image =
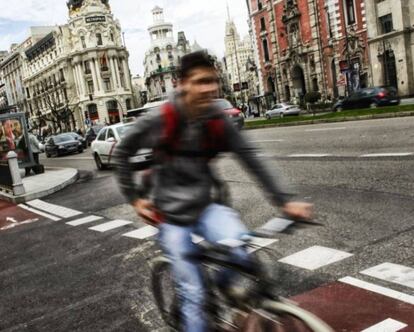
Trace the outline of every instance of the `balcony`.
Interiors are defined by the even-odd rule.
[[[150,75],[153,76],[153,75],[157,75],[165,73],[174,72],[178,70],[178,67],[176,66],[168,66],[170,67],[166,67],[160,68],[154,71],[152,71]]]

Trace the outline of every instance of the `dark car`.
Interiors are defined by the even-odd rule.
[[[71,135],[74,139],[82,143],[82,145],[83,149],[87,149],[88,145],[87,147],[87,142],[85,138],[78,134],[74,132],[70,132],[66,134],[68,134]]]
[[[92,142],[96,139],[98,132],[105,126],[101,125],[95,125],[89,128],[88,128],[85,134],[85,139],[87,143],[88,146],[90,146]]]
[[[334,111],[339,111],[348,109],[369,108],[374,108],[382,106],[393,105],[398,105],[400,102],[400,97],[398,96],[397,89],[393,87],[375,87],[371,88],[365,88],[361,90],[357,91],[349,96],[337,102],[334,106]]]
[[[241,129],[243,128],[244,124],[244,116],[242,111],[234,107],[230,102],[225,99],[217,99],[215,102],[217,103],[218,107],[220,107],[230,119],[232,121],[236,128]]]
[[[79,153],[83,152],[83,147],[80,141],[74,139],[72,135],[68,134],[59,134],[61,135],[51,136],[46,142],[45,149],[45,153],[48,158],[54,156],[59,156],[72,153]]]

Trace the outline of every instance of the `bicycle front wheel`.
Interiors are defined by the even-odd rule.
[[[175,284],[173,280],[171,268],[171,262],[168,258],[162,257],[158,257],[152,261],[151,267],[152,269],[152,291],[157,306],[163,319],[168,326],[176,330],[179,330],[180,322],[179,306],[178,297],[175,288]]]
[[[267,331],[282,332],[333,332],[335,331],[319,318],[313,314],[299,307],[287,302],[280,302],[267,300],[263,302],[262,310],[257,311],[257,314],[247,321],[244,331],[249,332],[263,332]]]

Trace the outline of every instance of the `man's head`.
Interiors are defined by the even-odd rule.
[[[181,77],[180,88],[183,94],[184,101],[187,106],[197,113],[206,109],[211,104],[212,100],[218,97],[219,85],[218,75],[213,62],[207,53],[202,51],[191,53],[182,57],[181,62]]]

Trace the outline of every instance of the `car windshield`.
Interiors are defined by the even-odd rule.
[[[120,138],[122,139],[125,135],[128,130],[132,127],[132,124],[127,125],[121,126],[116,128],[116,132],[117,131]]]
[[[233,108],[232,104],[228,101],[224,99],[220,99],[216,101],[219,108],[220,107],[222,109],[229,109]]]
[[[71,135],[67,134],[65,135],[61,135],[54,137],[55,144],[56,143],[61,143],[69,141],[72,141],[73,139],[73,137]]]

